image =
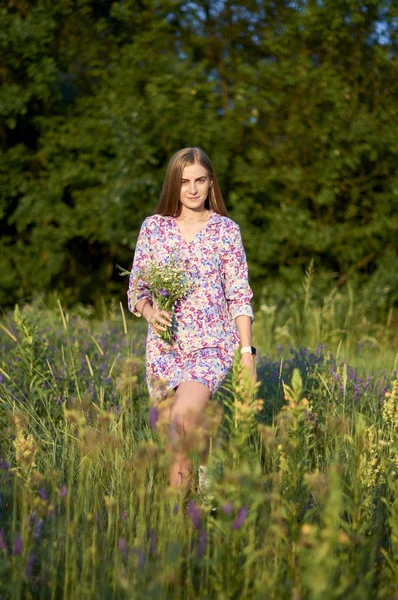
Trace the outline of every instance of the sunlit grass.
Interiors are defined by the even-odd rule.
[[[292,322],[283,325],[271,310],[263,308],[256,317],[255,340],[260,349],[258,364],[259,385],[254,394],[248,381],[242,386],[238,363],[207,411],[206,423],[212,439],[208,468],[211,475],[210,502],[197,493],[195,485],[187,498],[167,489],[168,465],[166,411],[150,408],[144,380],[144,344],[142,324],[128,319],[122,310],[111,312],[105,321],[90,321],[81,313],[67,314],[61,307],[47,311],[41,304],[28,306],[3,319],[0,335],[1,353],[0,374],[0,594],[6,598],[276,598],[392,598],[397,593],[398,511],[397,389],[395,355],[391,322],[368,327],[376,344],[361,335],[360,324],[354,320],[339,341],[341,314],[336,307],[329,327],[319,328],[306,286],[305,325],[296,319],[301,307],[292,307]],[[188,443],[197,473],[201,448],[201,433],[196,431]]]

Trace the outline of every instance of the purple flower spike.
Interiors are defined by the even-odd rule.
[[[149,411],[149,419],[150,427],[155,430],[158,419],[158,411],[156,407],[152,406]]]
[[[202,558],[204,555],[206,551],[207,545],[207,532],[204,530],[199,533],[198,543],[197,554],[197,558]]]
[[[248,508],[244,505],[240,507],[238,511],[237,516],[232,526],[232,530],[236,530],[240,529],[245,521],[248,512]]]
[[[188,507],[188,513],[195,528],[199,530],[200,522],[200,512],[197,506],[194,502],[189,502]]]
[[[13,548],[13,555],[16,556],[21,554],[22,550],[22,537],[19,535],[17,535]]]
[[[38,541],[40,538],[42,530],[44,523],[44,519],[42,518],[40,518],[36,524],[34,528],[34,530],[33,537],[35,541]]]
[[[31,553],[30,552],[25,568],[25,576],[28,580],[29,579],[31,578],[33,566],[36,559],[36,558],[35,554]]]
[[[168,297],[169,295],[169,291],[166,289],[159,289],[158,291],[159,295],[163,296],[164,297]]]
[[[40,498],[45,501],[48,501],[48,496],[47,491],[43,488],[42,487],[39,491]]]
[[[4,551],[7,552],[8,550],[6,541],[5,537],[4,532],[3,530],[0,530],[0,552]]]
[[[151,529],[149,529],[147,533],[147,538],[148,538],[150,542],[149,547],[149,554],[154,555],[156,554],[157,550],[157,537],[155,532]]]
[[[59,493],[62,498],[67,496],[68,490],[66,486],[62,486],[59,490]]]
[[[139,569],[143,569],[145,565],[146,560],[146,556],[142,550],[139,550],[138,553],[138,563]]]

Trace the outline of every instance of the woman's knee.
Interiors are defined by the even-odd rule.
[[[181,438],[194,430],[199,429],[202,423],[205,409],[211,395],[209,390],[207,390],[205,386],[197,384],[194,382],[187,382],[180,385],[177,389],[174,398],[174,402],[171,411],[170,417],[171,433],[174,439],[176,435]]]
[[[198,423],[198,414],[191,409],[181,409],[183,408],[174,406],[171,412],[171,425],[174,431],[180,436],[189,431]]]

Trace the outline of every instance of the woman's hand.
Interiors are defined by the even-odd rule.
[[[251,375],[254,384],[256,382],[257,378],[256,370],[255,365],[255,356],[248,352],[244,352],[246,353],[241,354],[241,363],[243,367],[248,369]]]
[[[170,327],[172,323],[172,318],[170,314],[165,310],[161,310],[155,309],[151,306],[151,311],[147,310],[145,313],[145,317],[148,323],[159,337],[161,331],[166,331],[168,327]]]

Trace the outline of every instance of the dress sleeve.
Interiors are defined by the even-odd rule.
[[[251,304],[251,300],[253,293],[249,285],[248,276],[248,268],[239,226],[233,222],[233,227],[223,236],[223,249],[222,258],[223,262],[224,290],[227,303],[230,314],[233,320],[240,315],[245,315],[250,316],[252,321],[254,320],[254,314]]]
[[[127,293],[128,301],[128,308],[135,316],[140,317],[141,315],[135,308],[138,302],[144,299],[152,300],[151,293],[145,281],[140,277],[142,269],[146,267],[151,258],[151,252],[150,229],[149,231],[147,220],[145,220],[142,225],[137,240],[131,272],[129,279],[129,285]]]

